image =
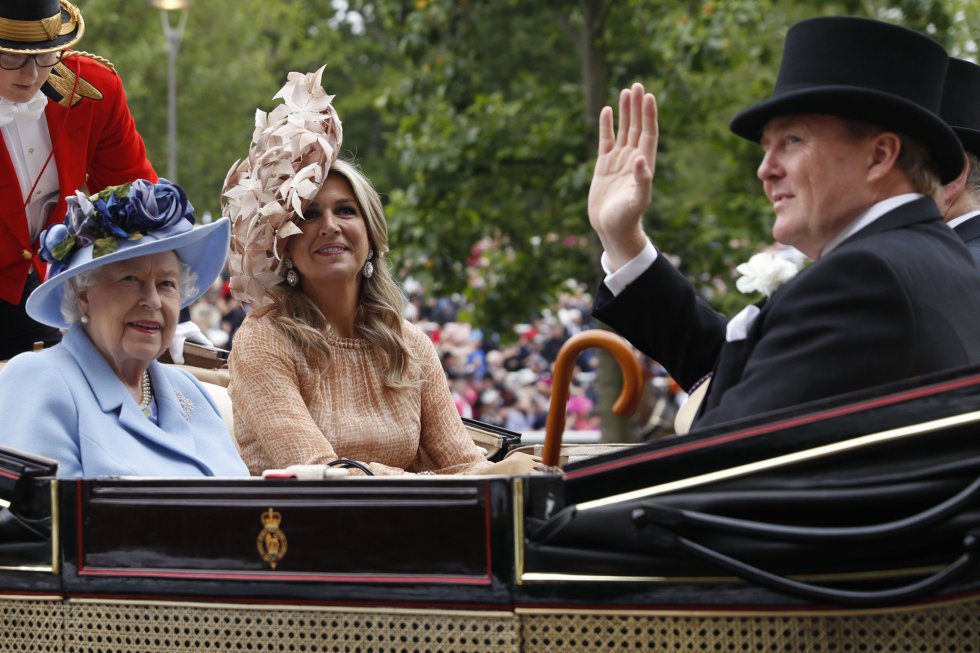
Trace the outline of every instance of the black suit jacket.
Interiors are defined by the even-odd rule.
[[[978,265],[980,265],[980,215],[973,217],[958,225],[954,229],[954,231],[968,247]]]
[[[925,197],[890,211],[802,271],[767,300],[744,341],[725,342],[726,319],[709,308],[686,279],[661,256],[616,298],[601,284],[592,313],[628,338],[636,347],[665,366],[672,376],[686,388],[713,370],[714,377],[695,425],[696,429],[918,375],[980,362],[980,275],[966,247],[944,223],[933,201]]]

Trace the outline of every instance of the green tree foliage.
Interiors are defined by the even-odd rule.
[[[253,130],[256,107],[269,111],[277,104],[272,99],[290,71],[310,72],[326,63],[325,84],[344,101],[337,104],[344,121],[347,149],[379,163],[377,170],[386,169],[382,131],[374,98],[393,72],[386,63],[391,59],[383,39],[351,36],[349,24],[337,22],[330,0],[196,0],[191,6],[178,57],[178,177],[200,214],[206,211],[218,216],[220,188],[231,164],[246,155]],[[158,11],[136,0],[78,0],[88,27],[79,48],[110,58],[121,75],[137,125],[146,142],[149,156],[160,174],[166,174],[167,148],[167,48]]]
[[[639,80],[658,96],[662,132],[653,206],[646,217],[648,231],[718,309],[731,313],[749,299],[734,291],[734,266],[770,243],[771,212],[755,176],[759,147],[732,135],[726,126],[737,111],[769,95],[787,26],[805,17],[829,14],[876,16],[928,32],[960,56],[975,57],[980,0],[806,0],[206,0],[193,0],[179,59],[179,179],[200,211],[217,215],[220,187],[230,164],[247,153],[256,106],[268,110],[288,71],[311,71],[326,63],[324,82],[345,124],[344,155],[360,163],[385,197],[392,231],[392,260],[401,272],[419,277],[433,293],[459,293],[472,304],[469,320],[507,336],[511,326],[546,306],[569,278],[594,286],[599,277],[599,248],[588,224],[585,207],[596,144],[595,117],[602,104],[615,104],[619,89]],[[158,12],[135,0],[78,0],[88,25],[81,47],[110,58],[122,75],[136,120],[159,172],[166,166],[166,49]]]
[[[481,325],[500,328],[546,306],[558,284],[590,267],[589,231],[584,209],[588,185],[588,166],[580,104],[579,68],[574,56],[554,56],[570,47],[545,3],[487,2],[417,2],[411,11],[386,14],[390,30],[400,30],[399,49],[414,72],[381,96],[393,129],[390,147],[405,175],[403,186],[392,190],[389,211],[396,245],[406,270],[424,277],[435,292],[462,292],[477,309],[472,318]]]

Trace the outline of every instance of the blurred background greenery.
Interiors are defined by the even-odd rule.
[[[791,0],[193,0],[178,59],[179,175],[199,213],[219,216],[219,194],[227,169],[247,152],[256,108],[269,110],[289,71],[311,72],[325,63],[324,83],[344,123],[343,156],[359,163],[385,198],[392,231],[392,260],[397,269],[418,279],[432,295],[462,295],[468,308],[460,317],[508,339],[515,325],[548,304],[570,279],[592,288],[598,279],[600,251],[589,227],[585,207],[595,148],[595,123],[601,106],[615,102],[619,89],[638,79],[659,97],[662,133],[653,206],[646,217],[648,231],[718,309],[731,313],[748,300],[734,290],[734,266],[770,243],[771,212],[755,176],[760,150],[729,133],[727,123],[738,110],[769,95],[787,27],[808,16],[838,14],[871,16],[919,29],[940,41],[955,55],[973,59],[976,49],[971,34],[980,33],[980,0],[901,0],[896,2]],[[138,126],[158,171],[167,173],[167,50],[158,11],[141,0],[77,0],[86,20],[86,34],[78,48],[109,58],[121,73]]]

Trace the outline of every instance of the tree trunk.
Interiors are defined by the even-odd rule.
[[[579,41],[579,51],[584,103],[584,120],[589,137],[587,141],[587,156],[595,157],[598,144],[598,118],[602,107],[606,105],[609,95],[609,72],[604,34],[605,20],[611,5],[610,0],[580,0],[580,10],[583,18]],[[611,408],[622,388],[622,374],[613,356],[604,351],[600,351],[597,379],[598,404],[597,409],[600,417],[602,442],[625,442],[632,440],[631,420],[614,414]]]
[[[599,362],[597,378],[598,404],[602,442],[632,442],[635,438],[630,417],[623,417],[612,412],[612,407],[622,389],[623,376],[618,364],[613,356],[602,350],[599,355]],[[605,329],[605,325],[600,325]]]

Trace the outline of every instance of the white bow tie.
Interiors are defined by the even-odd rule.
[[[47,104],[47,97],[39,90],[36,95],[29,101],[22,103],[12,102],[4,98],[0,98],[0,127],[5,126],[11,122],[18,116],[36,119],[42,115]]]

